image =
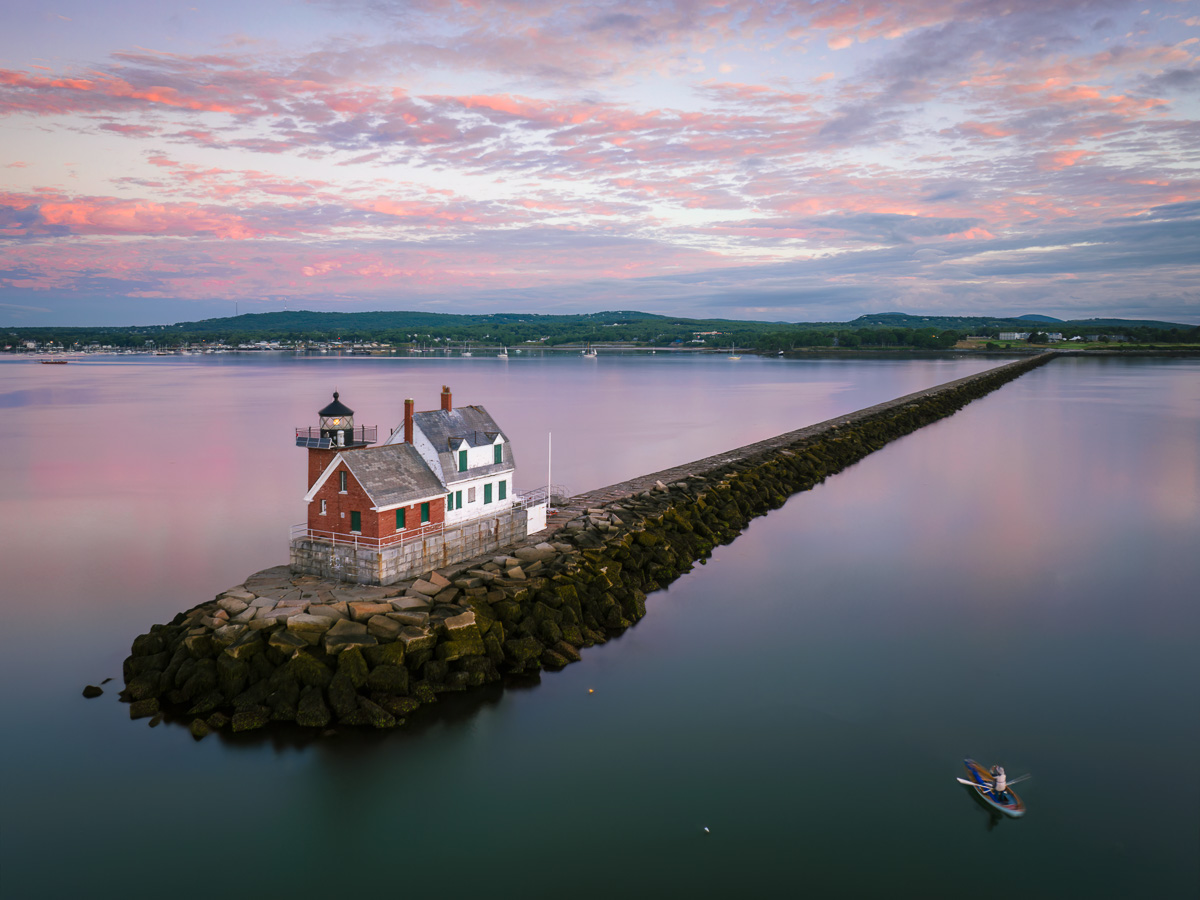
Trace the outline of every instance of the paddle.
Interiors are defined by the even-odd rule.
[[[981,787],[993,790],[993,784],[981,784],[977,782],[961,778],[957,778],[957,782],[974,787]],[[1006,784],[1006,789],[1014,784],[1032,777],[1030,773],[1014,779],[1008,780]]]

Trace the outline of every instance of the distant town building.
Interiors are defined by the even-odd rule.
[[[1031,332],[1001,332],[999,335],[999,340],[1005,340],[1009,341],[1020,340],[1027,340],[1030,336]]]

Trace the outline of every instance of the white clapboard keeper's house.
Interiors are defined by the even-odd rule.
[[[454,407],[449,387],[443,387],[440,409],[416,413],[413,399],[405,400],[404,419],[383,444],[376,446],[377,428],[354,425],[354,411],[341,402],[335,391],[333,402],[318,412],[319,426],[296,428],[296,444],[308,450],[307,521],[292,528],[290,566],[293,573],[318,575],[355,583],[387,585],[499,549],[545,528],[546,502],[529,502],[514,493],[515,460],[510,442],[489,413],[481,406]]]

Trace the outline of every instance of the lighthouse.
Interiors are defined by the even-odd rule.
[[[482,406],[455,407],[450,389],[443,386],[439,409],[416,413],[413,399],[404,402],[404,420],[384,443],[373,447],[378,429],[354,425],[353,412],[334,394],[333,402],[318,412],[319,426],[296,428],[296,443],[309,453],[306,521],[291,529],[291,571],[365,584],[387,585],[500,549],[545,528],[546,500],[517,496],[513,483],[515,463],[508,437]]]
[[[295,432],[296,446],[308,448],[308,484],[310,488],[338,452],[365,448],[377,440],[377,426],[354,426],[354,411],[340,401],[339,393],[334,390],[332,402],[317,412],[319,423],[317,427],[296,427]]]

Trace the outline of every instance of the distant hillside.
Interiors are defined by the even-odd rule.
[[[1002,332],[1042,330],[1050,323],[1067,337],[1097,333],[1124,336],[1135,342],[1200,342],[1200,329],[1191,325],[1101,318],[1068,323],[1046,317],[921,316],[895,312],[866,315],[847,323],[826,322],[792,323],[673,317],[626,310],[568,315],[515,313],[455,314],[409,311],[336,312],[282,311],[180,323],[169,326],[8,328],[8,349],[15,351],[25,342],[54,347],[110,346],[137,349],[188,344],[218,343],[233,346],[275,341],[287,346],[309,342],[377,342],[397,347],[424,344],[454,347],[472,343],[495,346],[534,343],[549,347],[590,343],[614,346],[739,348],[770,353],[808,348],[948,349],[969,334],[996,340]]]
[[[1163,330],[1177,329],[1189,332],[1197,326],[1151,320],[1107,319],[1062,320],[1040,315],[1027,315],[1016,317],[970,316],[921,316],[902,313],[882,313],[861,316],[848,324],[854,326],[915,328],[920,327],[951,328],[976,332],[990,329],[1027,330],[1031,324],[1052,324],[1079,329],[1092,328],[1119,328],[1124,329],[1147,328]]]

